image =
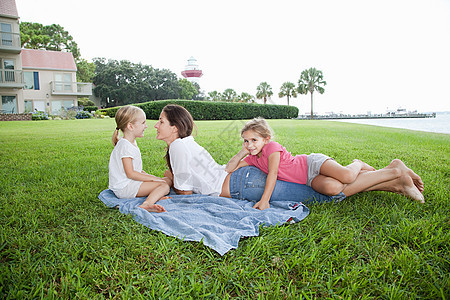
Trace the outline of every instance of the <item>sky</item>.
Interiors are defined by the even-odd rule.
[[[450,0],[258,0],[190,0],[130,0],[126,1],[110,0],[16,0],[20,21],[60,25],[71,34],[81,50],[81,56],[89,61],[96,57],[141,63],[162,69],[169,69],[180,77],[191,55],[196,58],[203,75],[198,83],[205,93],[233,88],[238,94],[245,92],[255,95],[257,86],[264,81],[270,85],[274,94],[268,102],[277,104],[287,104],[287,99],[277,97],[281,86],[286,81],[297,84],[302,71],[313,67],[322,71],[326,84],[324,94],[314,93],[314,112],[321,114],[333,112],[350,114],[365,113],[383,113],[400,108],[422,112],[450,111]],[[299,107],[300,114],[310,113],[310,94],[290,98],[290,104]]]

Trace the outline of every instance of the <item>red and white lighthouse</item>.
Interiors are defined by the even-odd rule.
[[[202,75],[202,70],[200,70],[198,66],[197,61],[194,57],[191,56],[188,60],[188,64],[185,66],[185,70],[181,72],[182,76],[186,78],[188,80],[193,83],[198,83],[199,79],[203,74]]]

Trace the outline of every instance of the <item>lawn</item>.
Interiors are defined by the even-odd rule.
[[[119,298],[222,299],[226,298],[255,299],[322,299],[326,298],[391,299],[448,299],[450,295],[450,196],[450,135],[429,133],[326,121],[270,120],[278,141],[294,154],[320,152],[330,155],[343,165],[358,157],[377,168],[385,167],[394,158],[401,159],[421,176],[425,183],[425,204],[421,205],[402,196],[383,192],[371,192],[353,196],[340,203],[309,206],[311,213],[304,221],[294,225],[262,228],[260,236],[241,240],[238,249],[232,250],[222,257],[201,243],[187,242],[150,230],[114,209],[108,209],[96,196],[108,186],[108,159],[112,150],[111,137],[116,124],[113,119],[13,122],[0,122],[0,263],[0,299],[37,298]],[[241,143],[238,132],[243,121],[197,121],[196,141],[209,151],[219,163],[224,164],[239,150]],[[146,136],[138,141],[146,171],[162,177],[165,168],[165,143],[155,139],[154,121],[149,120]]]

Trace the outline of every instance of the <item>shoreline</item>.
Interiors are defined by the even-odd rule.
[[[313,115],[313,120],[324,120],[347,119],[399,119],[403,118],[407,119],[414,118],[436,118],[436,113],[409,113],[405,114],[386,114],[364,115],[346,115],[342,114],[336,115]],[[295,119],[303,120],[310,119],[310,115],[300,115]]]

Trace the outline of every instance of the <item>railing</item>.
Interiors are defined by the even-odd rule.
[[[92,95],[92,83],[69,82],[57,81],[52,81],[50,83],[52,94],[53,95],[71,95],[84,96],[88,96]]]
[[[23,72],[24,71],[20,70],[0,69],[0,87],[17,88],[22,88],[24,85]]]
[[[10,52],[15,52],[20,53],[21,49],[21,45],[20,34],[18,33],[6,32],[0,31],[0,50]]]

